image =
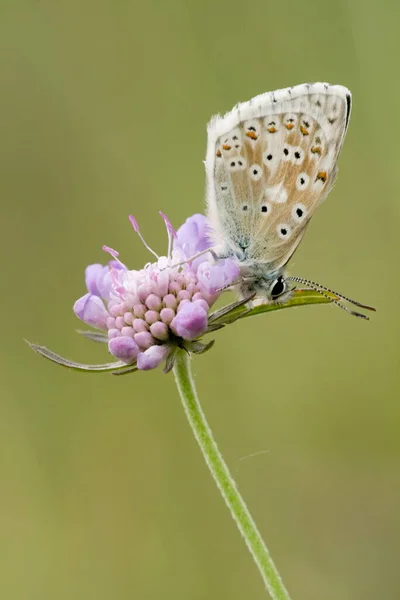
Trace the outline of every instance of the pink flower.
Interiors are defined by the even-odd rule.
[[[95,264],[87,267],[85,279],[88,293],[74,303],[74,313],[87,324],[107,332],[109,352],[118,359],[141,370],[147,370],[155,368],[172,353],[177,346],[184,347],[189,343],[197,340],[207,330],[209,309],[220,295],[238,276],[238,268],[235,262],[229,259],[216,261],[208,250],[210,246],[208,221],[203,215],[193,215],[175,232],[167,218],[162,215],[166,223],[169,241],[168,256],[159,257],[145,244],[157,259],[139,270],[129,270],[117,260],[118,252],[105,248],[115,258],[105,266]],[[135,219],[130,217],[133,227],[144,242]]]

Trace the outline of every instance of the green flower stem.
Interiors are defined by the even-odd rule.
[[[257,565],[266,586],[273,600],[291,600],[266,546],[262,539],[257,527],[246,506],[230,473],[228,468],[219,451],[198,399],[191,371],[190,359],[186,352],[178,350],[173,371],[185,412],[204,458],[219,489]]]

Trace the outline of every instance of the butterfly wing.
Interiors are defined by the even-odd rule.
[[[208,143],[206,161],[208,215],[215,231],[215,243],[221,254],[244,256],[249,263],[265,263],[272,272],[285,265],[301,240],[307,226],[318,205],[324,200],[332,187],[337,173],[337,161],[349,121],[351,106],[351,94],[346,88],[322,83],[307,84],[263,94],[237,106],[223,117],[216,115],[208,124]]]

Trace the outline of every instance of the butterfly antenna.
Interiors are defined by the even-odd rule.
[[[373,306],[363,304],[357,301],[353,300],[348,297],[344,296],[344,295],[324,286],[316,282],[297,277],[287,277],[287,279],[303,284],[308,285],[316,291],[323,290],[328,293],[336,296],[343,300],[361,308],[375,312],[377,311]]]
[[[337,299],[333,298],[330,294],[334,294],[339,298],[351,302],[356,305],[371,310],[376,311],[373,307],[366,306],[360,303],[354,302],[339,294],[314,282],[300,278],[296,277],[287,277],[286,280],[291,280],[306,285],[310,288],[329,300],[337,306],[352,315],[369,321],[369,317],[361,313],[354,311],[350,309]]]

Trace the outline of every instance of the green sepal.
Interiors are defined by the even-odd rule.
[[[135,372],[139,370],[136,365],[132,365],[125,368],[120,368],[120,369],[115,371],[111,371],[111,374],[119,376],[124,375]]]
[[[186,343],[186,349],[190,352],[188,353],[198,354],[202,354],[206,352],[211,349],[215,342],[215,340],[211,340],[211,341],[206,344],[205,344],[200,341],[195,341],[188,343]]]
[[[108,343],[109,340],[108,335],[101,332],[91,331],[87,330],[77,330],[77,333],[90,340],[93,341],[101,343]]]
[[[164,367],[163,371],[165,374],[169,373],[172,369],[174,365],[177,348],[173,347],[169,353],[166,359],[165,367]]]
[[[79,363],[72,361],[61,356],[46,348],[46,347],[31,343],[27,341],[28,345],[36,352],[45,358],[64,367],[79,371],[88,372],[101,372],[114,371],[117,369],[126,369],[128,365],[121,361],[116,361],[109,363],[91,365]]]

